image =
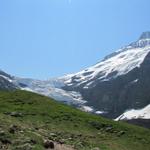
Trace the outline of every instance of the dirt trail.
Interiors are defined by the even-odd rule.
[[[55,149],[53,150],[76,150],[70,146],[67,145],[55,144]]]

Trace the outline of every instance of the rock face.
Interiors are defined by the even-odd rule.
[[[126,122],[131,124],[138,125],[143,127],[148,128],[150,129],[150,119],[133,119],[131,120],[126,120]]]
[[[150,53],[149,53],[142,64],[140,68],[136,68],[131,71],[127,74],[118,77],[112,80],[104,82],[98,82],[96,86],[91,89],[84,91],[83,92],[84,97],[87,97],[84,99],[88,99],[89,105],[93,105],[94,106],[98,109],[103,110],[108,112],[107,115],[108,117],[115,118],[121,114],[126,110],[134,108],[136,109],[144,107],[150,103],[150,93],[147,91],[150,91],[150,66],[149,68],[150,62]]]

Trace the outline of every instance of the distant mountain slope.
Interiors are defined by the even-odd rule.
[[[10,75],[6,73],[1,70],[0,71],[0,90],[10,90],[18,88],[12,83],[12,76],[10,76]]]
[[[99,116],[89,114],[57,102],[49,98],[29,92],[25,91],[13,91],[9,92],[0,92],[0,123],[1,121],[0,130],[0,149],[4,150],[8,149],[15,150],[44,150],[52,147],[58,150],[123,150],[150,150],[150,131],[146,129],[140,127],[129,125],[125,123],[120,123],[105,119]]]
[[[33,79],[22,78],[14,77],[13,82],[16,86],[20,87],[23,91],[24,90],[35,92],[43,95],[48,96],[62,102],[66,103],[70,105],[77,105],[84,104],[86,101],[83,100],[81,94],[77,92],[73,91],[66,91],[61,88],[62,87],[64,86],[64,83],[61,81],[57,79],[45,80],[45,81]]]

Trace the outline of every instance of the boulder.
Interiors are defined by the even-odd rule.
[[[49,149],[54,149],[55,147],[54,142],[53,142],[49,140],[45,140],[44,143],[44,147],[47,149],[51,148]]]

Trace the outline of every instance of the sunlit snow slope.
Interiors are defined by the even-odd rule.
[[[149,105],[145,107],[142,109],[138,109],[136,110],[134,109],[127,111],[121,115],[117,118],[114,120],[118,121],[121,120],[125,120],[140,119],[150,119],[150,103]]]
[[[64,102],[68,104],[74,104],[74,105],[78,104],[82,104],[86,102],[86,101],[83,100],[81,94],[77,92],[73,91],[66,91],[60,88],[65,85],[64,84],[64,83],[56,79],[46,80],[45,81],[32,79],[23,78],[19,78],[15,77],[13,81],[14,84],[20,87],[21,87],[22,90],[25,90],[35,92],[43,95],[48,96],[57,100],[60,101]]]

